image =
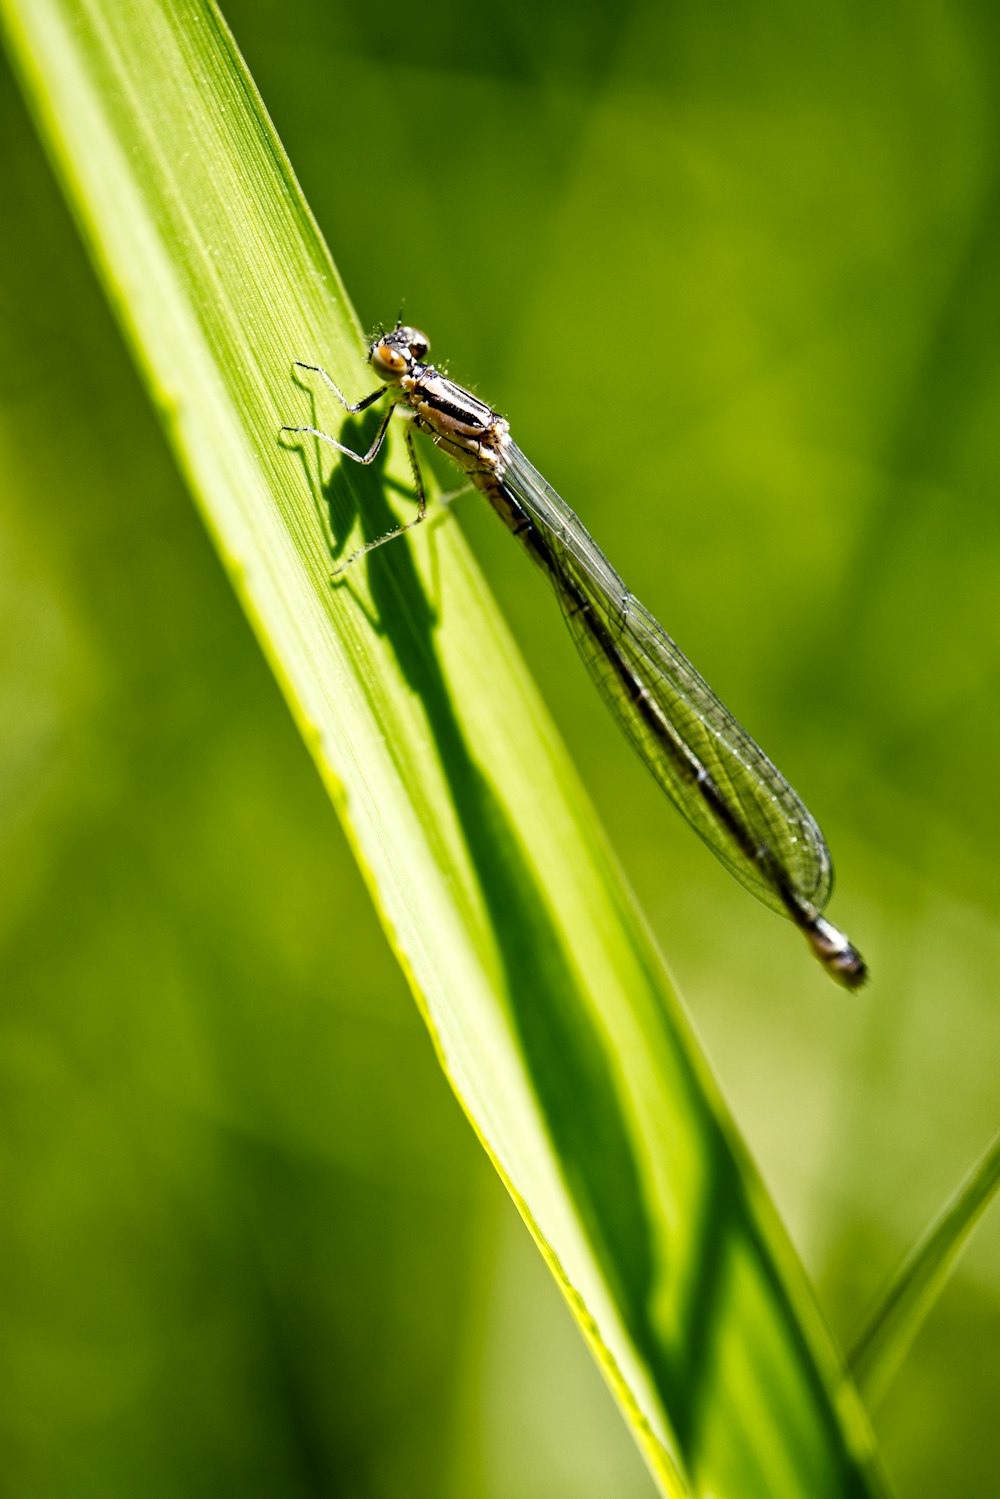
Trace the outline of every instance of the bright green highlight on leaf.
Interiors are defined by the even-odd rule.
[[[331,587],[332,552],[388,529],[410,480],[397,445],[385,469],[361,470],[278,440],[281,424],[314,419],[313,392],[292,376],[294,357],[321,362],[350,395],[364,394],[363,344],[343,290],[252,85],[216,12],[191,0],[3,0],[9,39],[52,156],[222,557],[340,814],[455,1091],[523,1214],[594,1351],[665,1494],[735,1499],[836,1499],[879,1492],[865,1420],[782,1229],[736,1136],[585,798],[451,520],[382,550]]]
[[[998,1135],[907,1259],[852,1350],[850,1362],[858,1383],[872,1406],[882,1397],[942,1290],[968,1238],[1000,1186],[1000,1139]]]

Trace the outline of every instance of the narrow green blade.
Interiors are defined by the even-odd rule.
[[[279,426],[313,419],[310,394],[292,375],[294,357],[320,362],[352,396],[368,391],[358,327],[326,250],[230,37],[216,11],[198,0],[1,0],[10,44],[49,150],[220,553],[335,803],[454,1089],[549,1263],[665,1493],[732,1499],[836,1499],[878,1492],[867,1423],[778,1220],[744,1153],[580,787],[451,521],[384,548],[331,587],[330,528],[339,548],[389,529],[409,475],[397,446],[383,471],[362,470],[280,441]]]
[[[871,1406],[881,1399],[946,1283],[952,1269],[973,1230],[1000,1185],[1000,1133],[992,1143],[908,1257],[853,1347],[849,1360],[858,1383]]]

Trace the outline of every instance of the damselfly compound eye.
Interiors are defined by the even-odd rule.
[[[416,360],[423,360],[429,350],[429,340],[423,332],[415,328],[407,327],[399,329],[399,334],[406,337],[407,348]]]
[[[399,379],[407,372],[409,361],[406,354],[392,343],[389,336],[379,340],[371,349],[370,362],[381,379],[391,382]]]

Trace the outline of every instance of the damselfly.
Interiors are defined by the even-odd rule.
[[[650,614],[630,592],[579,520],[512,441],[507,420],[425,361],[430,345],[422,331],[400,324],[372,341],[367,359],[383,384],[359,402],[350,404],[326,372],[318,366],[299,364],[320,376],[349,413],[361,413],[385,395],[390,402],[370,448],[361,455],[314,427],[285,427],[285,431],[314,435],[358,463],[371,464],[381,447],[395,410],[411,418],[404,431],[416,488],[417,516],[352,554],[347,563],[424,521],[427,501],[411,433],[420,430],[454,460],[550,579],[580,654],[609,707],[658,783],[723,864],[763,902],[787,916],[803,933],[816,957],[836,980],[851,990],[860,986],[868,975],[863,959],[844,934],[821,915],[833,889],[833,866],[821,830],[801,800]]]

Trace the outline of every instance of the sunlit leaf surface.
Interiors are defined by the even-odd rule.
[[[226,10],[367,324],[404,306],[458,377],[509,414],[519,440],[812,806],[838,861],[837,914],[873,962],[874,988],[858,1005],[832,993],[792,931],[745,896],[680,824],[603,714],[542,583],[476,500],[328,591],[331,555],[409,511],[403,491],[274,444],[276,424],[313,415],[290,358],[320,358],[355,395],[368,390],[358,337],[293,189],[206,15],[174,28],[159,9],[18,6],[29,94],[181,455],[320,763],[344,791],[342,811],[459,1088],[601,1326],[657,1434],[701,1453],[707,1487],[724,1438],[776,1470],[792,1448],[809,1493],[830,1432],[813,1441],[795,1372],[829,1361],[824,1333],[786,1337],[811,1306],[767,1207],[746,1204],[660,975],[591,833],[590,813],[457,542],[469,532],[684,984],[723,1081],[838,1327],[847,1329],[995,1123],[998,807],[988,746],[996,741],[997,458],[993,177],[996,29],[985,5],[837,11],[640,4],[566,17],[559,8],[376,7],[231,1]],[[324,799],[178,485],[9,85],[5,86],[0,548],[6,651],[0,653],[4,1252],[3,1484],[15,1493],[253,1493],[647,1499],[651,1487],[514,1227],[440,1080]],[[877,1418],[906,1498],[995,1488],[997,1285],[988,1221]],[[708,1313],[736,1317],[735,1350],[713,1341]]]

